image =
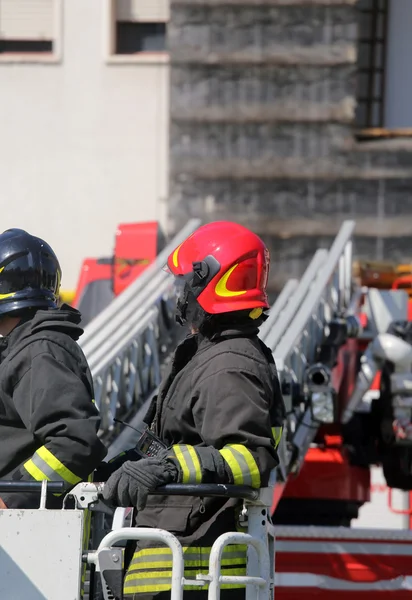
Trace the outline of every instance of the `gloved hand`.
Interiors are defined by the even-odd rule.
[[[140,511],[145,508],[149,493],[159,487],[172,482],[176,482],[178,477],[178,470],[176,466],[172,461],[168,460],[166,454],[156,457],[143,459],[137,462],[128,461],[123,464],[120,469],[111,475],[104,487],[103,494],[104,499],[114,505],[126,507],[135,506]]]

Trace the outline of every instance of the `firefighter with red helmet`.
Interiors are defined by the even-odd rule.
[[[258,337],[258,329],[265,318],[264,311],[269,308],[266,292],[269,266],[269,252],[260,238],[245,227],[231,222],[215,222],[199,228],[169,256],[167,266],[176,279],[178,289],[177,320],[190,326],[191,332],[177,348],[165,377],[145,419],[150,428],[169,448],[155,457],[126,462],[109,477],[104,490],[105,499],[116,505],[138,507],[136,526],[161,528],[174,533],[183,545],[185,561],[185,578],[195,579],[197,574],[207,573],[211,545],[221,533],[239,529],[240,500],[221,498],[171,497],[149,495],[157,487],[174,482],[191,484],[204,483],[242,484],[258,488],[267,485],[270,472],[278,463],[277,446],[280,439],[284,417],[284,406],[275,365],[270,351]],[[128,599],[170,598],[172,557],[169,549],[150,542],[139,542],[128,565],[124,583],[124,597]],[[221,575],[246,575],[246,547],[233,545],[224,549]],[[222,586],[221,599],[244,599],[244,586],[227,584]],[[185,597],[195,600],[207,597],[207,590],[185,586]]]

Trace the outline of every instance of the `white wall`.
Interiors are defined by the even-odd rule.
[[[412,0],[391,0],[389,4],[388,41],[386,62],[385,101],[385,107],[384,126],[388,128],[412,128],[412,70],[410,63],[412,52]]]
[[[107,64],[104,55],[105,41],[104,10],[106,0],[63,0],[62,59],[60,64],[9,63],[0,58],[0,231],[12,227],[21,227],[46,239],[59,255],[63,270],[62,287],[68,289],[75,286],[83,257],[111,255],[116,226],[120,222],[157,219],[164,221],[164,202],[167,192],[168,64]]]

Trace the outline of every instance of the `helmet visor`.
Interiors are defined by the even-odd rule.
[[[13,260],[5,266],[1,268],[0,275],[0,295],[5,295],[15,293],[29,287],[38,287],[38,277],[36,271],[30,267],[27,254]]]
[[[191,274],[174,276],[174,284],[176,295],[177,301],[182,301],[190,288],[190,283],[193,276],[192,272]]]
[[[59,272],[53,259],[46,254],[42,255],[42,264],[36,268],[30,261],[30,256],[27,254],[23,254],[13,259],[6,265],[0,269],[0,295],[6,295],[15,293],[30,288],[47,292],[57,293],[59,285]]]

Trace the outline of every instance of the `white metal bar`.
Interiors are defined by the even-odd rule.
[[[255,538],[248,534],[228,532],[219,536],[213,545],[210,553],[209,572],[210,581],[209,586],[208,600],[220,600],[220,587],[222,583],[253,584],[258,587],[257,600],[269,600],[270,578],[269,551],[267,547],[262,540]],[[260,577],[237,577],[221,576],[221,562],[224,549],[228,544],[244,544],[253,546],[258,554],[260,571]]]
[[[277,540],[276,548],[276,552],[304,554],[335,554],[368,555],[391,556],[412,556],[412,545],[410,542],[404,543],[373,542],[369,541],[351,541],[338,539],[333,541],[317,541],[311,540],[309,544],[308,541],[299,541]]]
[[[141,528],[121,528],[108,534],[102,539],[96,552],[88,554],[88,563],[95,564],[98,568],[99,554],[101,550],[113,547],[116,543],[126,540],[136,540],[155,541],[167,545],[171,550],[173,559],[172,566],[171,591],[171,600],[183,600],[184,562],[182,546],[176,537],[167,531],[159,529]]]
[[[44,479],[41,483],[41,492],[39,509],[43,510],[46,509],[47,491],[47,485],[48,481]]]
[[[346,540],[381,541],[395,541],[412,543],[412,530],[367,529],[358,528],[334,527],[308,526],[275,526],[275,530],[276,540],[297,540],[306,539],[311,540],[315,539],[326,540]]]

